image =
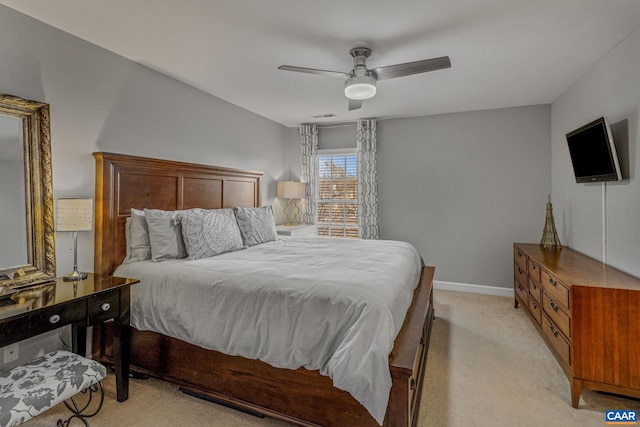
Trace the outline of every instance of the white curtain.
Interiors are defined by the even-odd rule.
[[[377,162],[376,147],[377,143],[376,130],[376,120],[358,120],[357,129],[358,184],[358,225],[359,237],[365,239],[379,239],[378,212],[377,181]]]
[[[308,224],[316,224],[317,220],[317,205],[316,201],[318,192],[318,173],[317,169],[318,161],[318,156],[317,152],[318,144],[318,131],[316,125],[301,125],[299,128],[301,147],[302,182],[306,182],[305,195],[306,205],[302,212],[301,218],[303,223]]]

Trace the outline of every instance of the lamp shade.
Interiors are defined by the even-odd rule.
[[[93,215],[93,199],[58,199],[56,213],[56,231],[88,231],[92,229]]]
[[[294,199],[303,199],[305,196],[305,183],[300,182],[288,181],[279,181],[277,189],[277,197],[281,198]]]

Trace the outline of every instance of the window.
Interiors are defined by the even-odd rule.
[[[357,156],[354,150],[337,152],[332,150],[318,153],[319,162],[318,169],[317,227],[319,236],[358,238],[358,183]]]

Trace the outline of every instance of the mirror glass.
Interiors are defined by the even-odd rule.
[[[0,239],[3,243],[0,247],[0,258],[2,267],[22,266],[28,263],[27,246],[25,175],[23,148],[22,120],[16,117],[6,116],[0,116],[0,217],[2,221],[0,228]],[[12,242],[10,245],[5,242]]]
[[[16,288],[52,280],[55,276],[55,252],[53,228],[53,208],[49,108],[48,104],[27,100],[9,95],[0,94],[0,219],[0,289],[0,296],[7,288]]]

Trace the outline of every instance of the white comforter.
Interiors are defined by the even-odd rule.
[[[143,261],[120,265],[114,275],[140,279],[141,283],[131,288],[131,323],[137,329],[154,331],[223,353],[261,360],[277,367],[295,369],[302,366],[332,378],[334,386],[347,391],[364,406],[379,423],[383,422],[391,387],[388,358],[409,306],[421,273],[421,259],[412,245],[403,242],[318,238],[292,238],[261,244],[247,249],[199,260]]]

